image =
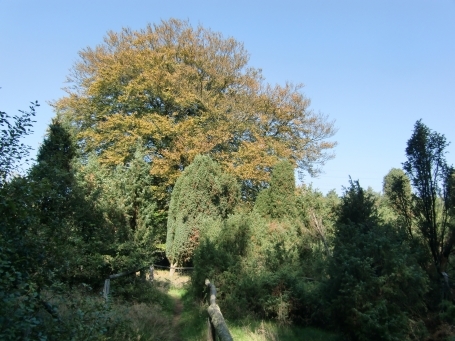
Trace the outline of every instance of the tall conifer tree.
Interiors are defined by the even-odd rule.
[[[189,167],[185,170],[177,181],[172,194],[169,211],[167,228],[166,255],[173,267],[192,258],[193,252],[199,243],[202,221],[207,218],[222,219],[227,217],[233,210],[239,199],[239,187],[234,177],[222,172],[220,166],[209,157],[199,155]]]

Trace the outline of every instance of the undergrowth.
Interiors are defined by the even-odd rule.
[[[57,294],[49,292],[45,298],[53,307],[60,320],[53,318],[45,311],[40,312],[43,316],[47,315],[45,328],[49,331],[53,330],[52,337],[47,340],[65,339],[77,341],[81,340],[106,341],[131,341],[135,340],[148,341],[172,341],[176,340],[195,341],[206,339],[207,331],[207,304],[194,296],[188,286],[188,277],[176,275],[171,281],[168,277],[168,273],[163,271],[157,274],[156,280],[152,283],[134,278],[111,282],[112,294],[107,302],[97,293],[87,286],[76,288],[63,294]],[[334,341],[339,340],[335,335],[314,329],[280,324],[276,321],[264,321],[252,318],[245,318],[238,320],[228,320],[227,324],[235,341],[291,341],[303,339],[311,341]]]

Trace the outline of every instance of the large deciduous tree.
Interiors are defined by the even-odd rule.
[[[453,167],[448,165],[445,156],[448,143],[445,136],[431,130],[419,120],[415,123],[414,131],[407,144],[406,152],[407,160],[402,166],[409,177],[414,189],[413,199],[414,203],[413,208],[418,227],[430,250],[433,261],[438,273],[445,272],[447,262],[455,241],[453,226],[450,219],[450,191],[451,177],[454,172]]]
[[[69,78],[68,95],[55,102],[55,109],[70,122],[75,130],[80,145],[85,152],[96,151],[104,163],[121,164],[131,158],[139,137],[152,154],[151,172],[159,182],[163,195],[167,195],[165,189],[173,186],[181,171],[192,162],[197,154],[208,154],[230,173],[254,187],[268,181],[271,167],[281,159],[286,158],[311,174],[317,173],[319,166],[332,156],[331,150],[336,144],[327,140],[335,133],[334,125],[325,116],[309,111],[310,102],[300,91],[301,85],[270,86],[263,81],[260,70],[248,66],[248,53],[240,42],[199,26],[195,29],[186,21],[171,19],[158,25],[149,25],[139,32],[124,28],[120,33],[109,32],[100,46],[82,50]]]

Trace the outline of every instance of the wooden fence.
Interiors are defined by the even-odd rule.
[[[215,341],[217,336],[220,341],[233,341],[232,337],[225,322],[224,318],[219,307],[216,303],[216,286],[207,279],[206,278],[205,283],[208,290],[208,296],[209,306],[207,310],[209,315],[207,322],[208,331],[207,332],[207,341]]]
[[[136,273],[143,270],[147,268],[149,268],[149,280],[153,282],[154,278],[154,269],[156,268],[160,268],[171,269],[171,267],[165,266],[155,265],[153,264],[149,266],[144,266],[136,269],[136,270],[127,271],[112,275],[111,275],[106,279],[105,280],[103,292],[103,296],[107,302],[109,296],[110,288],[110,280],[113,279]],[[192,267],[173,267],[173,269],[178,270],[191,270],[194,268]]]
[[[221,341],[234,341],[225,322],[224,318],[219,307],[216,303],[216,286],[207,279],[204,281],[208,291],[208,301],[209,305],[207,309],[208,314],[207,325],[208,329],[207,334],[207,341],[214,341],[218,338]],[[160,268],[171,269],[171,267],[151,264],[153,265],[140,267],[135,270],[127,271],[111,275],[105,280],[103,292],[103,296],[107,302],[109,297],[110,287],[110,280],[121,277],[133,274],[148,268],[149,270],[149,281],[154,281],[154,268]],[[175,270],[190,270],[195,269],[192,267],[174,267]]]

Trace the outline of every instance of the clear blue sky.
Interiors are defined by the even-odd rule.
[[[348,185],[348,175],[360,180],[360,185],[381,191],[383,176],[393,167],[400,167],[405,158],[404,151],[416,120],[420,119],[433,130],[443,134],[452,142],[447,157],[449,163],[455,163],[455,0],[373,0],[351,1],[336,0],[292,1],[120,1],[114,0],[42,1],[0,0],[0,110],[14,115],[18,109],[26,109],[30,101],[36,100],[40,102],[34,136],[26,141],[36,149],[44,136],[47,125],[54,114],[47,102],[63,97],[66,78],[81,49],[99,44],[108,30],[119,31],[123,26],[141,30],[148,23],[154,23],[171,18],[188,19],[192,25],[200,24],[242,41],[251,56],[249,65],[262,69],[267,82],[283,84],[287,81],[306,84],[303,93],[312,100],[312,109],[327,115],[336,122],[338,131],[334,138],[338,143],[335,159],[328,162],[319,178],[306,177],[304,182],[311,182],[324,193],[333,188],[341,194],[341,187]]]

